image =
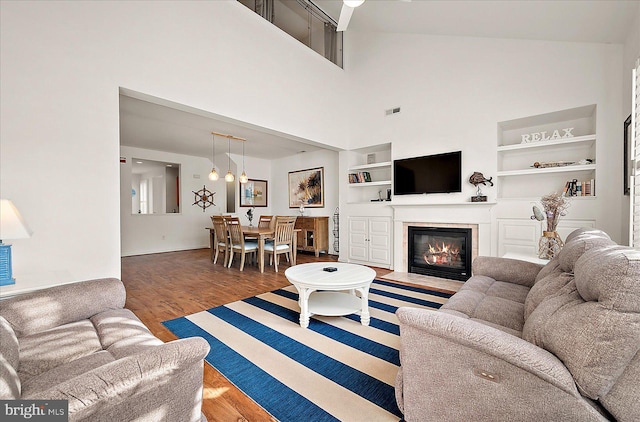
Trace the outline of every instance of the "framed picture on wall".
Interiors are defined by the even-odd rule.
[[[624,195],[630,195],[630,187],[629,185],[632,168],[631,163],[631,142],[632,144],[631,135],[632,128],[631,125],[631,114],[625,121],[624,124],[624,160],[623,164],[624,170],[624,182],[623,187],[624,191]]]
[[[299,208],[301,204],[306,208],[320,208],[324,207],[324,167],[288,172],[289,204],[289,208]]]
[[[240,191],[240,207],[267,207],[267,180],[262,180],[248,179],[247,183],[239,183]]]

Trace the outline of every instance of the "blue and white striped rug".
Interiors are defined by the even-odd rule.
[[[299,311],[297,290],[292,286],[162,323],[178,337],[201,336],[209,342],[212,349],[205,359],[230,381],[279,421],[397,421],[402,417],[395,403],[394,384],[399,365],[399,329],[394,310],[401,306],[437,309],[452,295],[386,281],[374,280],[370,290],[369,305],[371,316],[370,327],[361,326],[358,314],[341,317],[312,317],[308,330],[299,327]]]

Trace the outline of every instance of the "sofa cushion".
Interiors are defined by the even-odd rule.
[[[633,421],[640,421],[640,400],[637,399],[640,397],[640,352],[638,352],[632,361],[606,395],[599,400],[606,408],[617,420],[622,421],[626,420]]]
[[[573,278],[573,272],[576,261],[587,251],[593,248],[615,245],[611,240],[607,234],[599,230],[591,229],[577,229],[567,236],[567,241],[564,247],[557,256],[553,259],[539,272],[535,282],[525,301],[525,313],[524,318],[527,319],[535,309],[545,298],[559,295],[563,295],[568,292],[564,288]]]
[[[134,313],[127,309],[112,309],[100,313],[90,318],[97,332],[104,350],[118,341],[132,337],[143,335],[148,336],[153,336],[148,329],[135,315]]]
[[[563,293],[545,298],[526,320],[523,331],[523,338],[553,353],[565,363],[583,394],[593,399],[599,399],[606,395],[628,366],[640,348],[640,251],[616,246],[590,248],[576,261],[574,269],[575,279],[562,287]]]
[[[127,309],[118,309],[116,310],[108,310],[92,317],[91,320],[95,326],[103,347],[117,359],[140,352],[147,348],[156,347],[164,343],[154,336],[140,320],[136,317],[134,313]]]
[[[18,372],[21,379],[24,383],[31,377],[37,376],[58,366],[102,350],[100,341],[92,323],[88,319],[67,324],[35,334],[19,338],[20,350],[20,364]]]
[[[88,318],[105,309],[114,309],[123,308],[125,301],[126,294],[124,286],[120,280],[112,279],[100,279],[66,284],[45,289],[46,295],[39,291],[27,293],[3,300],[0,309],[0,314],[10,323],[16,334],[20,338],[27,335],[44,331],[48,329]]]
[[[558,257],[556,256],[547,263],[539,272],[536,277],[534,285],[540,280],[544,278],[554,272],[558,269],[560,264],[559,263]]]
[[[4,400],[11,399],[18,399],[21,395],[21,383],[17,371],[19,364],[19,344],[15,333],[7,321],[2,317],[0,317],[0,399]]]
[[[465,283],[466,284],[439,309],[450,314],[452,310],[461,313],[472,319],[478,320],[515,335],[520,335],[524,322],[524,303],[529,288],[525,286],[498,281],[486,276],[475,275]]]
[[[577,380],[584,390],[597,394],[601,397],[606,394],[640,350],[640,250],[619,246],[614,246],[588,252],[577,262],[575,270],[577,290],[593,309],[588,320],[592,323],[583,328],[583,337],[587,336],[593,339],[584,344],[587,354],[585,361],[587,369]]]
[[[114,361],[114,357],[107,351],[100,351],[63,364],[62,364],[36,376],[29,378],[22,386],[22,397],[27,398],[32,394],[54,387],[77,376],[101,366]]]
[[[575,288],[575,286],[567,288],[564,288],[574,280],[574,275],[570,273],[566,273],[560,269],[559,265],[555,265],[552,271],[540,280],[537,281],[531,289],[526,298],[524,310],[524,319],[527,320],[531,314],[543,300],[552,297],[565,295]]]
[[[581,230],[577,233],[572,233],[565,245],[559,253],[558,258],[559,265],[562,270],[569,273],[573,272],[576,261],[587,251],[596,247],[611,246],[615,244],[604,231],[595,230]]]

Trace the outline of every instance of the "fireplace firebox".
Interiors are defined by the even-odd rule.
[[[408,272],[413,273],[457,280],[466,281],[471,275],[471,260],[472,242],[471,229],[467,228],[432,227],[422,227],[408,226]]]

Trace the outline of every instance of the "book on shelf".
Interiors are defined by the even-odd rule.
[[[349,176],[349,183],[363,183],[370,182],[372,181],[371,176],[369,172],[358,172],[356,173],[350,173]]]
[[[563,191],[563,196],[569,197],[584,196],[595,196],[595,180],[591,179],[582,181],[578,181],[577,179],[573,179],[566,182]]]

